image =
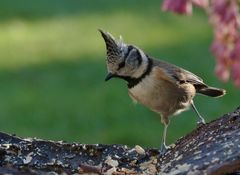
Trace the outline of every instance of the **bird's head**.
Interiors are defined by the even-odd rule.
[[[137,78],[141,75],[144,70],[146,66],[144,63],[147,63],[147,59],[145,55],[142,50],[141,50],[135,46],[124,43],[121,36],[119,40],[116,40],[109,32],[105,32],[101,30],[99,30],[105,42],[107,51],[107,64],[108,74],[105,79],[106,81],[114,77],[116,77],[126,79],[126,77]]]

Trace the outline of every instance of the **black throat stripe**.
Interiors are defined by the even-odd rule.
[[[147,68],[143,74],[139,77],[138,78],[134,78],[129,76],[116,76],[123,79],[127,81],[128,83],[127,85],[130,90],[132,88],[142,81],[145,77],[149,75],[152,69],[153,63],[151,59],[147,56],[148,60],[148,64]]]

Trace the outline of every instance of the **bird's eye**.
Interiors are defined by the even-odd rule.
[[[136,49],[131,45],[128,46],[128,51],[131,51],[132,49]]]
[[[121,62],[118,66],[118,69],[116,70],[119,70],[125,66],[125,61]]]

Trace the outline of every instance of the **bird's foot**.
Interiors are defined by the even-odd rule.
[[[165,144],[162,144],[160,148],[160,154],[161,156],[165,154],[166,152],[170,147]]]
[[[197,123],[198,126],[205,125],[206,123],[204,118],[202,118],[198,120]]]

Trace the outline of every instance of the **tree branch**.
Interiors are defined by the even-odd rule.
[[[154,149],[142,149],[139,145],[132,148],[122,145],[101,145],[103,144],[89,145],[83,144],[47,141],[38,139],[23,139],[10,134],[0,133],[0,174],[42,174],[49,172],[72,174],[76,173],[81,174],[113,174],[117,175],[128,174],[188,174],[214,174],[218,175],[237,172],[240,172],[240,106],[235,112],[225,115],[220,118],[205,125],[199,127],[184,137],[179,139],[163,156],[159,156],[158,150]]]

